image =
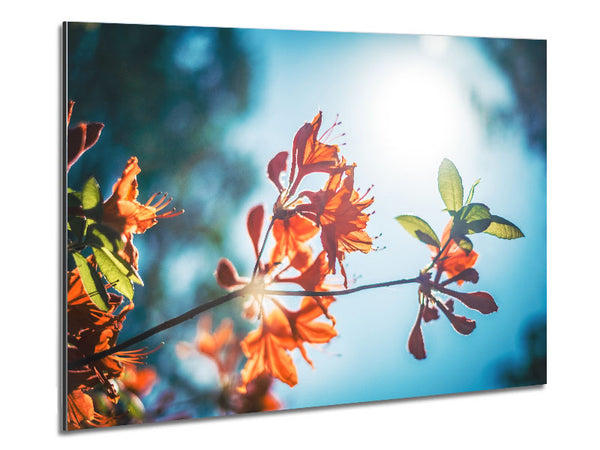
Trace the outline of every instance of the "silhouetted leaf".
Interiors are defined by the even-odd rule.
[[[463,238],[459,240],[458,245],[460,248],[464,250],[467,255],[469,255],[473,248],[473,244],[471,240],[467,237],[463,237]]]
[[[487,206],[480,203],[470,203],[462,208],[455,216],[454,223],[451,235],[456,238],[461,237],[467,234],[479,233],[485,231],[489,226],[491,222],[491,215]]]
[[[67,200],[67,204],[68,208],[78,208],[82,206],[82,205],[81,196],[82,198],[81,192],[77,192],[69,188],[68,189]]]
[[[454,164],[449,159],[444,159],[439,167],[438,176],[438,185],[439,191],[448,211],[458,211],[463,205],[463,197],[464,193],[463,189],[462,180],[458,171]]]
[[[440,247],[440,242],[436,234],[426,221],[416,216],[408,215],[400,215],[395,218],[410,234],[426,244],[438,247]]]
[[[69,217],[67,225],[68,229],[72,232],[77,242],[81,242],[83,238],[86,225],[86,221],[85,218],[77,216]]]
[[[96,271],[87,260],[84,256],[77,252],[72,254],[79,271],[83,285],[92,302],[102,311],[108,311],[108,296],[103,283],[100,277]]]

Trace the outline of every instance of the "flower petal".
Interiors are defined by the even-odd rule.
[[[287,165],[288,151],[283,151],[274,156],[268,164],[267,169],[268,177],[275,185],[281,193],[284,189],[280,180],[281,174],[287,170]]]
[[[423,316],[424,310],[424,305],[421,304],[418,313],[416,321],[410,333],[408,343],[408,350],[416,359],[420,360],[426,358],[426,354],[423,337],[421,329],[421,321]]]
[[[469,308],[476,310],[484,314],[489,314],[497,311],[498,307],[493,298],[488,292],[482,292],[462,293],[448,290],[448,294],[456,298]]]
[[[248,214],[247,219],[247,227],[255,252],[255,256],[258,257],[259,253],[259,244],[264,218],[264,208],[262,204],[259,204],[251,209]]]
[[[448,309],[444,303],[437,301],[437,305],[447,317],[451,323],[454,329],[459,333],[465,335],[469,335],[474,330],[476,326],[476,322],[463,316],[456,316]]]
[[[433,320],[437,320],[439,317],[439,312],[437,308],[435,306],[431,306],[427,304],[424,311],[423,315],[423,319],[426,323]]]
[[[239,276],[233,264],[226,258],[221,258],[218,263],[217,268],[215,272],[215,277],[218,284],[222,287],[226,289],[233,289],[241,286],[245,283]]]
[[[68,146],[68,158],[67,171],[78,160],[80,156],[97,142],[104,126],[102,123],[85,123],[68,130]]]
[[[479,275],[477,271],[473,268],[467,268],[458,274],[440,284],[444,285],[444,286],[454,282],[459,282],[459,285],[463,281],[467,281],[476,284],[479,279]]]

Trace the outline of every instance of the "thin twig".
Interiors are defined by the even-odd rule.
[[[171,328],[208,310],[225,303],[235,298],[250,294],[257,295],[299,296],[303,297],[308,296],[315,297],[347,295],[364,290],[380,288],[411,283],[421,283],[424,281],[419,277],[397,280],[365,285],[343,290],[327,291],[294,291],[261,289],[251,284],[198,306],[172,319],[166,321],[107,350],[93,354],[79,360],[68,363],[68,369],[74,369],[88,364],[106,357],[123,350],[167,329]]]

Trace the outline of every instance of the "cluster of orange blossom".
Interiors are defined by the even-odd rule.
[[[137,201],[138,193],[136,176],[141,172],[136,157],[131,157],[121,177],[114,185],[110,198],[104,203],[96,181],[90,178],[81,192],[69,190],[68,206],[69,254],[73,257],[76,266],[67,271],[67,361],[73,362],[114,347],[128,312],[134,308],[132,282],[141,283],[138,271],[138,252],[133,243],[133,235],[145,232],[161,218],[177,216],[183,212],[172,210],[163,214],[159,213],[169,202],[164,194],[153,205],[154,195],[145,205]],[[143,361],[148,352],[141,349],[116,352],[78,368],[69,369],[67,376],[67,424],[69,429],[120,424],[120,418],[112,414],[103,414],[98,399],[107,399],[115,405],[124,392],[130,402],[149,391],[156,380],[156,372],[150,367],[138,370],[135,366]],[[99,123],[83,123],[68,130],[68,152],[67,171],[82,154],[96,143],[104,126]],[[69,102],[67,124],[69,122],[74,102]],[[91,254],[85,255],[80,252],[91,248]]]
[[[258,329],[250,332],[240,344],[247,361],[241,372],[240,392],[245,392],[252,382],[265,375],[276,378],[293,387],[298,381],[296,369],[289,352],[297,348],[311,366],[304,344],[324,344],[336,336],[335,321],[327,309],[335,299],[331,296],[305,296],[296,310],[275,297],[262,295],[262,289],[277,283],[293,283],[308,291],[326,292],[334,287],[326,282],[326,276],[340,270],[347,288],[347,276],[343,264],[346,253],[358,251],[368,254],[374,242],[365,230],[370,214],[365,211],[375,200],[359,194],[354,187],[355,164],[349,165],[340,153],[339,145],[325,144],[337,122],[319,137],[322,115],[319,111],[311,123],[304,124],[296,134],[293,142],[289,173],[287,169],[288,151],[280,152],[268,163],[267,174],[279,192],[264,240],[260,243],[266,213],[262,205],[253,207],[247,217],[247,227],[256,259],[255,268],[250,278],[241,278],[232,263],[224,258],[219,261],[215,274],[218,284],[226,289],[235,290],[247,285],[256,287],[256,294],[250,296],[245,305],[243,315],[250,320],[258,318],[260,322]],[[326,173],[328,177],[322,189],[316,191],[299,190],[303,178],[315,172]],[[267,257],[263,260],[263,250],[269,236],[275,241]],[[314,249],[315,241],[321,244],[319,249]],[[282,182],[283,174],[287,174],[287,182]],[[329,321],[319,321],[323,316]]]
[[[475,321],[454,313],[454,298],[470,309],[487,315],[499,309],[488,292],[461,292],[448,288],[450,284],[476,283],[480,277],[474,266],[478,257],[468,236],[483,232],[504,239],[523,238],[521,230],[506,219],[492,214],[486,204],[472,202],[478,181],[474,183],[465,200],[461,176],[451,161],[444,159],[438,172],[438,187],[450,219],[440,240],[426,221],[414,215],[402,215],[395,218],[413,236],[428,246],[432,253],[432,261],[415,278],[391,281],[349,289],[344,263],[346,254],[356,252],[369,253],[373,248],[373,238],[365,231],[374,199],[354,188],[355,164],[348,164],[338,145],[326,144],[339,121],[319,136],[323,114],[319,112],[310,123],[305,123],[295,135],[291,150],[278,153],[268,162],[267,175],[278,191],[269,220],[262,205],[252,207],[247,216],[247,229],[256,260],[250,276],[242,277],[226,257],[219,260],[215,273],[217,283],[231,293],[169,321],[168,328],[237,296],[246,296],[242,315],[245,319],[258,322],[258,327],[243,338],[235,333],[232,320],[226,319],[213,331],[211,315],[200,316],[195,343],[178,342],[175,350],[180,358],[186,358],[194,350],[212,360],[216,366],[221,386],[218,403],[226,414],[278,409],[282,404],[269,390],[275,378],[293,387],[299,380],[290,353],[297,349],[309,365],[313,366],[304,344],[325,344],[337,335],[334,318],[328,310],[337,295],[375,288],[408,283],[418,283],[418,314],[409,336],[408,350],[418,360],[426,357],[421,323],[439,319],[440,309],[457,332],[466,335],[475,330]],[[126,315],[133,307],[133,283],[142,283],[138,273],[138,253],[133,243],[133,235],[143,233],[160,219],[180,215],[183,211],[159,212],[170,202],[165,195],[155,194],[144,204],[139,203],[136,176],[141,171],[134,156],[129,160],[121,178],[114,184],[112,196],[104,203],[95,179],[88,180],[81,192],[69,191],[69,229],[73,237],[68,249],[77,267],[68,272],[68,360],[78,362],[68,375],[68,423],[70,428],[116,424],[117,418],[99,413],[90,394],[93,389],[100,389],[107,400],[116,402],[121,391],[140,393],[150,388],[156,377],[154,372],[136,372],[135,367],[147,354],[146,350],[121,351],[114,346]],[[68,134],[68,167],[98,140],[102,124],[81,124]],[[326,174],[324,186],[318,190],[300,189],[305,178],[315,173]],[[273,291],[270,286],[296,284],[301,291]],[[296,307],[281,299],[286,294],[304,296]],[[339,271],[344,289],[330,279]],[[153,334],[166,328],[161,325],[147,332]],[[93,252],[86,256],[79,252],[88,247]],[[237,373],[245,356],[245,366]],[[269,241],[273,246],[265,253]]]

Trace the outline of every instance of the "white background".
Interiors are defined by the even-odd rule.
[[[597,315],[598,217],[598,83],[600,79],[597,18],[592,2],[572,1],[557,7],[541,1],[425,1],[405,3],[371,0],[367,2],[331,1],[278,2],[265,0],[205,2],[162,1],[131,2],[104,0],[96,3],[59,1],[35,4],[14,1],[4,6],[0,40],[2,64],[2,159],[0,180],[4,199],[3,209],[1,355],[1,443],[6,448],[109,448],[120,447],[159,448],[178,446],[192,448],[363,448],[520,448],[548,446],[586,448],[597,445],[598,359]],[[59,194],[60,28],[62,20],[266,28],[434,34],[548,39],[548,323],[548,386],[542,387],[248,416],[225,420],[217,419],[66,434],[59,434],[59,336]]]

